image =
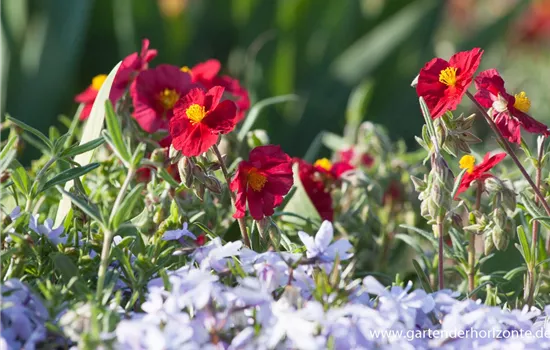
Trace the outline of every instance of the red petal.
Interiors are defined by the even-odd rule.
[[[262,191],[255,191],[250,187],[248,187],[247,192],[247,197],[248,207],[250,214],[255,220],[259,220],[263,219],[264,215],[264,203],[262,195]]]
[[[548,130],[548,126],[542,123],[531,117],[525,113],[518,110],[513,107],[509,111],[517,118],[523,129],[531,133],[538,134],[546,135],[546,136],[550,135],[550,131]]]
[[[521,139],[520,124],[518,120],[510,117],[507,113],[499,113],[494,120],[497,127],[503,136],[508,139],[511,143],[521,144]]]
[[[420,71],[416,90],[418,95],[424,98],[430,112],[432,119],[440,118],[449,108],[449,102],[446,92],[448,87],[439,81],[439,75],[441,71],[449,67],[449,63],[443,59],[435,58],[428,62]]]
[[[212,134],[209,129],[200,123],[194,124],[194,125],[190,123],[188,118],[175,118],[175,117],[170,120],[170,133],[173,139],[172,143],[175,149],[180,150],[183,155],[188,157],[193,156],[197,156],[205,152],[213,145],[217,142],[218,135]]]
[[[210,129],[212,133],[219,134],[226,134],[230,132],[234,129],[235,125],[236,107],[232,101],[226,100],[219,104],[216,109],[209,112],[201,122],[201,123],[205,125]]]
[[[202,80],[212,80],[218,73],[221,67],[221,65],[219,61],[215,59],[211,59],[204,62],[199,63],[192,68],[191,71],[194,79],[199,79],[202,83]]]
[[[205,102],[204,104],[207,111],[215,109],[217,106],[222,97],[224,90],[224,88],[220,86],[216,86],[208,90],[205,97]]]
[[[480,48],[475,48],[471,50],[459,52],[452,56],[449,61],[449,65],[457,68],[457,82],[463,90],[466,90],[470,84],[473,78],[475,73],[479,66],[483,52]]]
[[[490,157],[490,153],[486,153],[483,160],[479,165],[474,167],[474,171],[471,175],[476,179],[480,177],[483,174],[489,171],[506,157],[506,153],[498,153]]]

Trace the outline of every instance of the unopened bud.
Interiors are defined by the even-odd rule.
[[[504,228],[506,224],[507,216],[505,212],[502,208],[495,208],[493,211],[493,219],[496,225],[497,226],[502,229]]]
[[[486,255],[488,255],[494,250],[495,246],[494,242],[493,241],[492,234],[488,234],[485,236],[484,253]]]
[[[491,193],[498,192],[502,191],[503,187],[503,184],[501,180],[495,177],[490,177],[484,180],[484,186],[487,190],[487,191]]]
[[[492,232],[492,238],[496,248],[501,251],[505,250],[508,246],[509,241],[509,237],[508,236],[502,228],[498,226],[494,226]]]
[[[212,193],[219,194],[222,192],[222,186],[219,180],[215,177],[211,175],[207,175],[205,178],[204,184],[206,188],[210,190]]]
[[[187,157],[181,157],[179,161],[177,166],[181,181],[183,181],[186,187],[189,188],[192,186],[193,180],[194,178],[192,168],[193,170],[193,165],[194,165],[191,159]]]
[[[196,196],[202,201],[204,200],[205,186],[204,184],[197,181],[194,181],[194,184],[193,189]]]
[[[193,176],[199,181],[204,184],[206,175],[203,169],[199,165],[195,164],[194,165],[192,169]]]
[[[159,148],[153,151],[150,158],[152,162],[164,164],[166,158],[165,153],[166,155],[165,149]]]
[[[180,151],[175,149],[171,143],[169,150],[169,158],[171,163],[174,164],[178,162],[182,156],[181,152]]]
[[[412,181],[416,192],[422,192],[427,189],[427,185],[425,181],[420,179],[416,177],[411,175],[411,181]]]
[[[501,193],[502,203],[502,205],[506,211],[507,209],[510,213],[511,212],[515,211],[516,207],[516,195],[514,191],[510,189],[506,188],[505,187]]]

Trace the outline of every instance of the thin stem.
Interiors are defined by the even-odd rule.
[[[112,209],[109,221],[113,221],[112,220],[116,214],[123,200],[129,185],[134,176],[136,172],[136,171],[133,167],[129,167],[127,175],[121,187]]]
[[[476,255],[475,246],[475,236],[476,236],[475,232],[470,232],[468,251],[468,263],[469,267],[468,278],[468,289],[470,298],[475,299],[475,295],[471,294],[475,288],[475,259]],[[481,197],[483,190],[483,184],[481,181],[477,181],[478,185],[477,186],[476,200],[474,209],[477,211],[480,209],[481,203]]]
[[[438,278],[439,290],[445,289],[444,288],[444,256],[443,252],[444,246],[444,226],[443,219],[438,219],[438,224],[437,222],[439,234],[438,239],[439,243],[438,250],[438,260],[439,258],[438,267]]]
[[[103,290],[106,272],[108,264],[109,259],[111,242],[113,237],[113,232],[110,230],[104,230],[104,237],[101,255],[101,260],[99,269],[98,274],[98,280],[96,292],[96,296],[99,301],[100,297]]]
[[[236,195],[232,192],[230,188],[229,189],[231,180],[226,166],[224,162],[223,158],[216,144],[212,146],[212,149],[218,159],[223,174],[226,181],[232,202],[235,207],[236,203]],[[249,239],[244,218],[237,219],[243,240],[244,245],[250,248],[250,239]]]
[[[550,206],[546,201],[544,197],[523,166],[515,154],[510,144],[507,139],[503,137],[498,128],[492,119],[484,108],[479,103],[470,92],[467,91],[466,94],[475,105],[484,117],[490,127],[497,136],[501,143],[516,165],[524,177],[532,188],[536,196],[540,201],[544,208],[547,214],[550,216]]]

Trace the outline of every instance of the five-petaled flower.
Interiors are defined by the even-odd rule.
[[[235,218],[240,218],[244,217],[246,209],[246,203],[251,216],[256,220],[260,220],[267,216],[271,216],[274,212],[274,208],[282,204],[283,196],[288,193],[293,184],[292,160],[279,146],[271,145],[255,147],[250,153],[249,160],[240,162],[235,176],[230,185],[231,191],[237,192],[236,201],[235,205],[236,209]]]
[[[244,117],[245,113],[250,107],[250,101],[248,91],[240,85],[239,81],[228,76],[218,76],[221,66],[220,61],[213,59],[211,59],[197,64],[191,68],[185,66],[181,68],[182,71],[190,73],[193,81],[207,89],[209,89],[215,86],[221,86],[225,88],[224,92],[227,98],[235,102],[238,110],[237,109],[236,123],[240,122]]]
[[[471,155],[465,155],[460,159],[459,164],[461,169],[468,169],[462,178],[456,196],[466,191],[470,186],[472,182],[477,181],[482,181],[488,178],[494,176],[489,173],[491,169],[505,158],[506,153],[498,153],[492,156],[488,152],[482,161],[479,165],[475,165],[475,157]]]
[[[346,260],[352,257],[354,254],[349,252],[353,247],[348,239],[340,239],[331,244],[334,236],[332,223],[324,220],[315,237],[312,237],[308,234],[302,231],[298,232],[299,237],[307,249],[306,254],[307,258],[313,259],[317,259],[322,262],[331,262],[335,260],[337,255],[340,260]]]
[[[153,133],[159,130],[168,130],[170,119],[172,118],[174,108],[179,99],[187,94],[193,86],[190,75],[180,71],[178,67],[166,64],[162,64],[154,68],[144,71],[138,75],[131,86],[130,93],[133,101],[134,109],[133,115],[143,130],[149,133]]]
[[[174,115],[170,122],[170,132],[173,147],[178,150],[185,156],[189,157],[199,155],[205,152],[218,141],[219,134],[226,134],[232,131],[235,126],[236,106],[234,102],[227,100],[220,102],[224,89],[223,87],[217,86],[207,91],[200,88],[194,88],[179,100],[174,109]]]
[[[79,94],[75,96],[75,102],[83,104],[83,108],[79,116],[79,120],[86,120],[89,116],[94,102],[100,89],[107,77],[105,74],[101,74],[94,77],[91,83],[84,91]]]
[[[475,80],[475,84],[478,91],[475,96],[476,100],[484,107],[489,108],[495,123],[502,135],[510,141],[517,144],[521,144],[521,127],[530,133],[550,135],[550,133],[547,126],[535,120],[527,114],[532,103],[523,91],[513,96],[507,93],[504,85],[504,81],[501,77],[496,69],[490,69],[481,72]]]
[[[315,167],[311,164],[299,158],[295,158],[293,161],[298,164],[298,172],[301,183],[313,205],[314,205],[321,218],[324,220],[332,221],[334,213],[331,192],[322,177],[318,167]]]
[[[479,65],[483,51],[477,47],[469,51],[459,52],[452,56],[448,62],[440,58],[435,58],[428,62],[420,71],[416,88],[418,96],[423,97],[429,109],[432,119],[440,118],[445,112],[455,110],[472,81],[475,72]]]

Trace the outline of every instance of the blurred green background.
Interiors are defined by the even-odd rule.
[[[239,78],[249,90],[253,103],[265,98],[290,93],[298,93],[302,101],[273,106],[263,112],[256,126],[267,129],[273,143],[278,143],[293,156],[302,156],[317,134],[323,130],[341,133],[346,123],[346,108],[350,94],[357,86],[370,86],[370,92],[361,109],[360,118],[387,125],[393,138],[403,138],[412,146],[413,135],[419,134],[422,122],[415,92],[409,85],[424,63],[436,55],[447,59],[455,51],[479,46],[486,50],[482,68],[497,67],[505,77],[509,90],[525,90],[532,100],[532,115],[550,123],[550,95],[548,84],[550,77],[550,1],[542,0],[276,0],[3,0],[1,4],[2,36],[2,116],[6,112],[44,131],[57,122],[59,113],[72,116],[78,106],[73,101],[74,96],[88,86],[93,76],[108,72],[124,56],[139,49],[141,38],[149,38],[160,54],[151,64],[167,63],[190,66],[212,57],[222,60],[224,72]]]

